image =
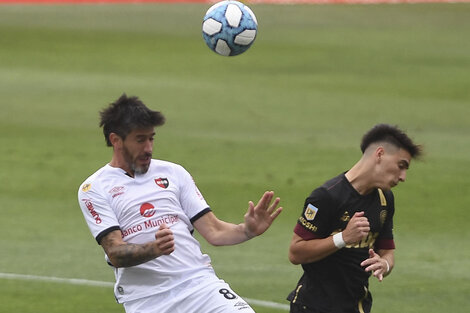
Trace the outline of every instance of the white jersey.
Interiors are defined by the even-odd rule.
[[[163,293],[183,284],[192,279],[207,276],[215,277],[210,258],[201,252],[200,244],[192,235],[193,229],[192,222],[210,210],[208,205],[197,188],[190,174],[180,165],[153,159],[147,172],[132,178],[126,174],[124,170],[106,165],[93,174],[80,186],[78,194],[79,203],[86,221],[92,234],[98,242],[105,235],[113,230],[121,230],[123,240],[129,243],[143,244],[154,240],[156,232],[164,222],[172,231],[175,239],[175,250],[169,255],[162,256],[137,266],[115,269],[116,282],[114,290],[117,301],[121,303]]]

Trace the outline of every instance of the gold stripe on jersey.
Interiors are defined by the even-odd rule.
[[[363,299],[361,299],[358,304],[358,309],[360,313],[365,313],[364,311],[362,301],[363,303]]]
[[[387,206],[387,203],[386,198],[383,192],[379,187],[378,190],[379,196],[380,198],[381,206]]]
[[[292,303],[296,303],[296,302],[299,292],[303,285],[298,285],[298,286],[295,292],[295,296],[293,300],[292,299]]]
[[[365,313],[363,307],[363,300],[367,297],[368,293],[368,289],[364,286],[364,289],[365,293],[364,297],[360,299],[358,303],[358,307],[359,313]]]
[[[360,313],[364,313],[363,304],[362,306],[363,299],[361,299],[358,304],[358,309]]]

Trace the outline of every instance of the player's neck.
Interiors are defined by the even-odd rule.
[[[372,183],[371,176],[372,170],[364,161],[359,161],[345,174],[346,178],[352,186],[359,194],[364,195],[368,194],[373,191],[375,187]]]
[[[110,166],[115,168],[119,168],[126,172],[126,174],[133,178],[134,178],[135,174],[133,170],[122,160],[114,155],[113,156],[110,162],[109,163]]]

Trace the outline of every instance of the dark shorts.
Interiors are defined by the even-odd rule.
[[[290,303],[290,313],[370,313],[372,304],[372,298],[369,292],[366,297],[360,301],[357,305],[349,308],[333,308],[329,310],[324,310],[315,308],[311,308],[304,305],[300,303]]]

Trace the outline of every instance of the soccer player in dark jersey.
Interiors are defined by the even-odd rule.
[[[394,197],[391,188],[404,181],[412,158],[420,157],[421,147],[417,145],[399,128],[385,124],[378,124],[364,135],[361,143],[362,157],[350,170],[331,179],[313,191],[306,201],[301,215],[297,222],[289,249],[289,259],[294,264],[301,264],[304,272],[297,285],[287,298],[291,303],[291,313],[359,313],[370,312],[372,300],[368,287],[371,274],[380,281],[391,272],[394,265],[394,252],[395,246],[393,236]]]

